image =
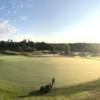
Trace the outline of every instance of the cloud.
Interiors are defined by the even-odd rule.
[[[27,16],[22,16],[21,15],[20,20],[25,21],[27,20]]]
[[[0,9],[0,10],[4,10],[5,8],[5,6],[1,6]]]
[[[29,4],[26,4],[26,7],[31,7],[33,5]]]
[[[18,30],[14,25],[10,24],[9,20],[2,20],[4,21],[0,21],[0,37],[4,37],[12,34],[17,32]]]
[[[24,8],[25,7],[22,3],[20,6],[19,4],[19,8]]]
[[[33,35],[34,34],[30,34],[25,33],[21,34],[17,34],[16,36],[16,34],[12,36],[13,40],[17,41],[21,41],[25,39],[27,39],[34,40]]]
[[[16,10],[12,12],[15,14],[18,12]]]
[[[6,14],[8,15],[12,12],[8,10]]]

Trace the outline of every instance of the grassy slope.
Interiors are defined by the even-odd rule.
[[[98,78],[99,78],[100,74],[100,67],[99,69],[100,62],[98,61],[89,60],[78,58],[66,58],[62,57],[56,58],[40,58],[34,57],[36,58],[29,58],[17,56],[1,56],[0,59],[0,96],[1,94],[0,99],[4,98],[6,100],[11,100],[10,96],[11,97],[15,97],[21,95],[27,95],[32,89],[33,91],[36,89],[42,84],[47,83],[51,77],[55,76],[56,78],[56,82],[55,86],[56,88],[54,89],[49,93],[44,96],[39,95],[37,98],[33,92],[34,97],[19,98],[19,99],[32,100],[56,100],[67,100],[65,99],[72,100],[91,100],[90,97],[91,98],[96,98],[92,100],[100,100],[98,98],[100,94],[99,93],[100,85],[100,81],[98,80],[92,82],[86,83],[83,84],[82,81],[83,82],[84,82]],[[78,83],[82,83],[82,84],[78,85],[74,85]],[[69,87],[69,85],[73,85],[72,87]],[[13,100],[15,98],[11,99]],[[40,80],[43,79],[45,80]],[[95,65],[95,69],[94,67]],[[44,72],[45,70],[45,74]]]
[[[28,99],[31,100],[100,100],[100,80],[97,80],[89,82],[76,85],[65,88],[64,87],[62,88],[58,88],[54,89],[50,92],[46,94],[42,95],[37,94],[39,93],[33,92],[34,93],[30,96],[28,96],[24,98],[21,98],[21,100],[25,100],[23,99],[28,100]]]

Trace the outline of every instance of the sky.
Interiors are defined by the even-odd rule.
[[[53,42],[58,43],[67,43],[72,42],[70,43],[77,42],[96,43],[100,43],[100,0],[0,0],[0,40],[5,40],[12,39],[15,41],[20,41],[24,39],[29,39],[33,41],[43,41],[53,43]]]

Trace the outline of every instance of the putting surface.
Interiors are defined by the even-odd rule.
[[[0,56],[0,79],[1,81],[5,81],[23,86],[33,87],[35,89],[40,87],[41,85],[46,84],[53,78],[51,77],[55,77],[56,81],[55,83],[55,87],[63,87],[71,85],[74,85],[80,83],[91,81],[100,78],[100,61],[98,60],[87,59],[78,57],[34,57],[16,56]]]

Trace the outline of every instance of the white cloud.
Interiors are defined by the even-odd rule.
[[[27,20],[27,16],[22,16],[21,15],[20,20],[25,21]]]
[[[19,34],[16,35],[16,34],[11,37],[16,41],[21,41],[25,39],[27,39],[34,40],[33,35],[34,34],[28,34],[24,33],[26,34],[21,34],[17,35]]]
[[[6,15],[7,14],[8,16],[11,12],[12,11],[7,11]]]
[[[5,6],[1,6],[0,9],[0,10],[4,10],[5,8]]]
[[[31,4],[26,4],[26,7],[31,7]]]
[[[15,14],[18,12],[16,10],[12,12]]]
[[[17,32],[18,30],[14,25],[10,24],[9,20],[2,20],[4,21],[0,21],[0,37],[5,37]]]
[[[14,19],[13,22],[17,22],[17,19]]]
[[[22,3],[20,6],[19,4],[19,8],[24,8],[25,7]]]

